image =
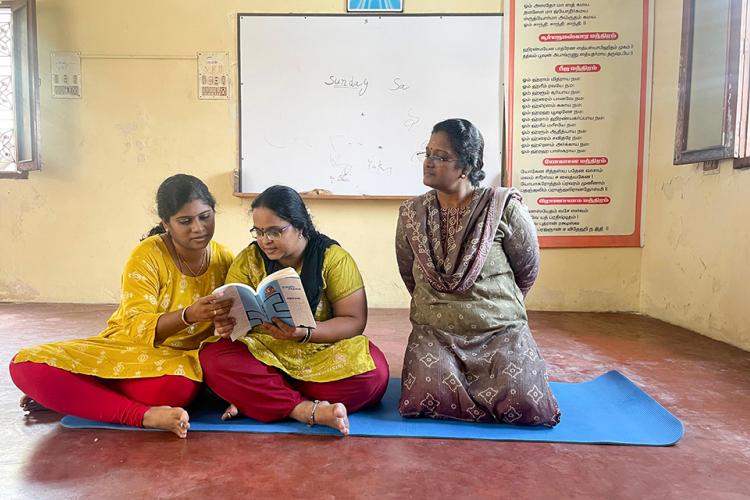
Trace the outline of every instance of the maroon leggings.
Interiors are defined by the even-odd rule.
[[[389,377],[389,368],[385,356],[373,343],[368,345],[375,365],[373,370],[341,380],[322,383],[309,382],[292,379],[274,367],[263,364],[254,357],[243,343],[222,339],[204,347],[200,353],[200,360],[204,373],[204,382],[221,398],[234,404],[244,415],[263,422],[270,422],[285,419],[302,400],[324,400],[334,403],[343,403],[350,413],[379,402],[386,390]]]
[[[10,375],[16,386],[27,395],[48,409],[58,412],[97,421],[122,424],[134,427],[142,427],[143,416],[151,406],[164,406],[183,407],[189,404],[198,394],[201,384],[181,376],[168,375],[151,378],[129,379],[104,379],[93,376],[73,373],[44,364],[31,362],[10,363]]]

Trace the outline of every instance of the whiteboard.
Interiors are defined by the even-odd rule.
[[[425,149],[433,124],[448,118],[467,118],[481,130],[485,140],[485,184],[501,185],[502,79],[502,17],[498,15],[265,15],[239,14],[238,19],[239,56],[240,158],[239,191],[255,194],[274,184],[286,184],[301,192],[318,190],[335,195],[392,196],[415,196],[428,190],[422,183],[422,164],[415,155]]]

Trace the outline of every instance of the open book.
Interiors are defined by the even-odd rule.
[[[233,304],[228,316],[235,318],[236,323],[230,337],[233,341],[243,336],[257,326],[265,322],[272,323],[271,318],[276,317],[291,326],[299,326],[315,328],[316,324],[299,276],[293,268],[287,267],[267,276],[258,284],[257,291],[245,284],[237,283],[230,283],[215,289],[214,293],[223,292],[225,298],[233,298]]]

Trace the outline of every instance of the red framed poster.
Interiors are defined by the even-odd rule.
[[[537,227],[541,247],[633,247],[642,245],[642,213],[643,189],[648,151],[652,20],[650,0],[522,1],[507,0],[505,6],[507,45],[506,87],[507,159],[508,181],[522,192]]]

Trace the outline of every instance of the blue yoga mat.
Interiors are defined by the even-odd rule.
[[[552,389],[558,400],[562,414],[561,423],[553,428],[515,426],[503,424],[483,424],[444,420],[402,418],[397,411],[400,388],[399,379],[391,379],[384,400],[375,407],[350,415],[350,435],[358,436],[440,438],[604,444],[670,446],[680,440],[684,431],[682,423],[632,382],[617,371],[611,371],[593,380],[580,383],[551,382]],[[284,433],[322,435],[338,435],[338,431],[322,426],[309,427],[294,421],[265,424],[246,418],[221,421],[219,417],[225,406],[214,405],[210,408],[200,407],[190,409],[190,432],[201,431]],[[97,422],[66,415],[60,423],[67,428],[91,428],[143,430],[120,425]]]

